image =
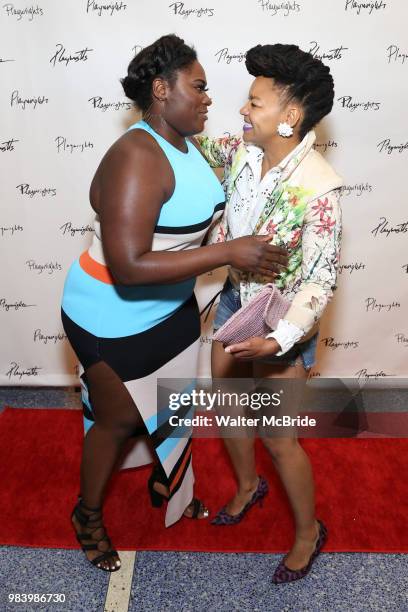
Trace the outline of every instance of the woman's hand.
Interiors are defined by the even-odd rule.
[[[288,253],[285,249],[268,243],[274,237],[271,235],[264,235],[262,236],[247,236],[229,241],[225,245],[229,250],[229,262],[231,266],[240,270],[265,276],[273,280],[278,275],[285,270],[288,264]]]
[[[277,341],[273,338],[253,337],[245,341],[225,347],[225,352],[229,353],[237,359],[244,360],[251,360],[274,355],[281,350],[281,348]]]

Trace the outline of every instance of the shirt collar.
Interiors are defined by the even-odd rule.
[[[281,174],[288,169],[290,174],[289,163],[294,169],[305,155],[311,148],[316,139],[315,132],[311,129],[305,136],[301,142],[276,166],[269,169]],[[257,170],[262,163],[263,157],[263,150],[259,146],[248,144],[244,144],[247,151],[247,155],[246,160],[250,167],[255,176]],[[293,160],[294,164],[290,164]],[[297,162],[295,161],[297,157]]]

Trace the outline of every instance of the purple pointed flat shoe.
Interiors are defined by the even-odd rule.
[[[259,501],[261,508],[263,504],[263,499],[268,492],[268,485],[266,480],[261,476],[259,476],[259,480],[257,488],[251,498],[244,507],[241,512],[236,515],[231,515],[226,512],[226,505],[222,508],[211,522],[212,525],[234,525],[240,522],[251,507]]]
[[[322,521],[318,520],[319,526],[319,535],[314,552],[312,554],[307,565],[298,570],[292,570],[286,567],[283,558],[280,562],[276,569],[272,578],[272,582],[276,584],[291,582],[305,577],[309,572],[315,559],[316,559],[327,540],[328,531]]]

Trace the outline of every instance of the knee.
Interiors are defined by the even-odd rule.
[[[298,442],[296,438],[262,438],[263,443],[268,450],[274,460],[279,461],[283,459],[287,456],[293,454],[298,446]]]
[[[109,431],[115,438],[120,439],[126,439],[137,433],[137,430],[140,429],[140,425],[139,418],[128,415],[130,416],[123,417],[104,419],[100,420],[96,419],[96,421],[100,427],[106,431]]]

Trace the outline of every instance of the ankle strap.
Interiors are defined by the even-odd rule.
[[[79,503],[80,505],[87,510],[93,512],[97,512],[101,510],[101,506],[94,508],[92,508],[86,505],[83,501],[81,497],[80,496],[78,497]]]

